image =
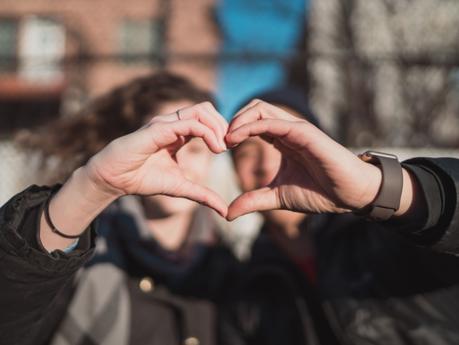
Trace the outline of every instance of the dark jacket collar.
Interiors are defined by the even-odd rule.
[[[148,228],[143,216],[143,212],[138,197],[125,197],[118,202],[100,217],[98,245],[99,249],[92,263],[109,262],[120,267],[130,275],[135,276],[143,276],[148,275],[154,277],[156,281],[162,281],[167,284],[178,284],[183,279],[187,279],[188,275],[196,268],[205,257],[210,248],[218,242],[218,238],[215,223],[209,210],[203,207],[198,207],[193,216],[188,237],[180,249],[172,252],[165,249],[155,240]]]

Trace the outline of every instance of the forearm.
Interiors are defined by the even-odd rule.
[[[450,253],[459,254],[458,200],[459,160],[448,158],[416,158],[405,162],[405,166],[416,176],[417,184],[420,189],[420,193],[424,199],[426,207],[425,212],[420,222],[404,222],[400,231],[408,236],[415,243],[431,247],[437,251]]]
[[[392,219],[384,223],[385,226],[402,234],[413,244],[429,247],[437,251],[459,255],[459,221],[458,202],[459,160],[447,158],[414,158],[403,163],[406,176],[404,182],[402,198],[400,208]]]
[[[76,170],[69,179],[62,187],[52,198],[49,205],[49,213],[53,223],[59,230],[67,235],[74,236],[81,235],[93,220],[112,202],[118,197],[109,191],[104,189],[89,177],[84,167]],[[48,252],[58,249],[62,250],[72,244],[76,240],[65,238],[51,231],[50,227],[46,221],[44,214],[42,214],[40,224],[40,239],[43,246]]]

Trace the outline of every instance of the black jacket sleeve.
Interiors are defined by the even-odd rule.
[[[412,224],[400,227],[399,230],[412,241],[417,244],[428,246],[437,251],[442,252],[459,255],[459,207],[458,203],[459,179],[459,159],[447,158],[416,158],[404,162],[404,167],[411,171],[419,183],[422,194],[427,206],[427,212],[424,216],[421,224]]]
[[[94,244],[94,225],[81,237],[77,248],[69,254],[59,251],[49,253],[43,250],[36,239],[42,209],[45,201],[56,189],[45,187],[33,186],[15,196],[0,209],[0,344],[44,344],[65,310],[66,303],[62,303],[63,295],[68,299],[72,296],[64,291],[71,288],[74,276],[77,271],[92,255]]]

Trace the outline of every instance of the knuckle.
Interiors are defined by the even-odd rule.
[[[163,129],[165,126],[166,122],[158,121],[154,121],[150,123],[150,125],[146,128],[150,130],[150,131],[154,131]]]
[[[201,114],[201,117],[204,113],[205,115],[206,109],[203,104],[204,103],[200,103],[195,106],[195,110],[197,113],[198,114],[194,114],[199,117]]]
[[[315,126],[306,120],[305,120],[299,119],[301,120],[293,121],[294,126],[293,126],[294,128],[298,127],[301,131],[305,132],[309,130],[310,130],[315,127]]]
[[[207,112],[212,109],[212,104],[208,101],[204,101],[206,102],[202,102],[197,105],[198,110],[200,110],[202,112]]]
[[[120,137],[115,139],[109,143],[108,148],[111,150],[116,150],[123,147],[123,137]]]
[[[211,102],[210,101],[206,101],[202,103],[203,106],[209,109],[213,108],[213,106]]]
[[[261,111],[265,111],[267,109],[267,105],[268,105],[266,102],[259,100],[259,102],[257,102],[254,106],[257,110],[261,112]]]

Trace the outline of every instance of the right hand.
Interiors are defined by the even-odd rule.
[[[382,176],[378,168],[361,160],[346,148],[336,142],[310,123],[266,102],[255,100],[239,111],[231,122],[226,139],[228,146],[232,147],[241,143],[249,137],[258,136],[273,143],[282,154],[282,161],[277,175],[269,185],[263,188],[245,193],[235,199],[229,207],[227,219],[232,220],[249,212],[277,209],[284,209],[308,213],[342,213],[361,209],[373,200],[378,192]]]
[[[186,108],[180,110],[180,120],[177,113],[154,117],[147,125],[132,133],[115,140],[94,156],[90,160],[84,168],[87,175],[96,185],[117,197],[130,194],[145,195],[161,194],[176,197],[184,197],[210,207],[225,217],[227,212],[227,206],[220,196],[208,188],[193,182],[186,178],[186,173],[181,170],[175,159],[176,152],[192,137],[202,138],[211,151],[218,154],[226,150],[224,139],[228,126],[225,120],[210,103],[206,102]]]

